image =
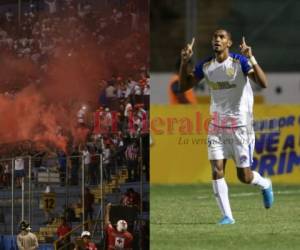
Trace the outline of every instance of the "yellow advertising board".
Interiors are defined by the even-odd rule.
[[[206,143],[207,131],[207,127],[209,123],[209,105],[151,105],[151,118],[150,123],[152,144],[150,151],[151,157],[150,159],[151,183],[160,184],[207,183],[211,181],[211,171],[209,162],[207,156],[207,147]],[[300,106],[286,105],[256,105],[254,111],[255,120],[254,125],[256,132],[256,141],[252,168],[265,176],[269,176],[276,183],[289,183],[293,184],[300,183]],[[226,179],[231,183],[239,183],[236,174],[234,162],[231,160],[227,162],[226,173]]]

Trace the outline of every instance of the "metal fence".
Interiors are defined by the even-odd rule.
[[[4,170],[2,177],[2,191],[0,192],[1,200],[2,214],[4,214],[4,219],[3,224],[7,224],[8,219],[7,215],[10,215],[11,234],[14,235],[17,231],[17,225],[22,220],[26,220],[34,226],[39,225],[42,219],[38,210],[43,209],[45,217],[48,221],[59,213],[63,213],[63,208],[57,207],[63,205],[66,209],[72,201],[77,197],[81,199],[76,201],[81,205],[82,214],[81,217],[82,223],[85,217],[85,204],[84,200],[86,188],[90,186],[91,178],[91,168],[95,167],[94,171],[98,174],[96,177],[96,182],[92,185],[99,187],[101,197],[103,197],[103,183],[102,154],[96,154],[93,156],[98,157],[97,165],[85,164],[85,156],[69,156],[65,158],[67,164],[65,170],[59,165],[58,158],[54,157],[48,157],[46,161],[47,166],[41,166],[37,168],[35,165],[43,159],[39,157],[24,156],[0,160],[0,164]],[[103,199],[101,199],[101,208],[103,205]]]
[[[0,194],[0,234],[7,234],[16,235],[19,230],[18,226],[21,220],[25,220],[29,222],[34,232],[41,232],[41,228],[45,227],[51,223],[51,221],[67,215],[69,210],[74,210],[75,216],[72,226],[82,225],[82,230],[84,230],[86,220],[94,220],[99,221],[89,228],[94,234],[97,229],[103,239],[103,215],[105,199],[105,195],[111,182],[108,182],[107,175],[104,163],[103,153],[96,153],[92,155],[94,160],[88,164],[84,155],[57,156],[53,153],[49,153],[48,155],[20,156],[0,160],[0,169],[2,169],[2,174],[0,184],[1,189]],[[142,137],[138,137],[140,150],[139,161],[140,181],[136,183],[139,187],[141,205],[139,211],[141,219],[145,210],[143,206],[144,188],[145,177],[143,174],[143,166],[149,163],[145,158],[143,154],[149,154],[149,152],[143,152],[144,143]],[[85,207],[85,198],[88,187],[96,200],[92,219],[90,213]],[[120,173],[128,171],[127,166],[120,166],[116,164],[111,174],[117,175]],[[115,201],[119,201],[119,195]]]

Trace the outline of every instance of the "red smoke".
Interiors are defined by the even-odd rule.
[[[82,104],[87,104],[91,112],[97,107],[99,94],[103,86],[98,86],[102,79],[108,79],[114,74],[118,74],[124,77],[132,75],[132,67],[126,63],[125,54],[137,45],[138,41],[144,40],[142,51],[144,56],[148,54],[148,36],[142,36],[137,41],[137,35],[127,32],[122,43],[118,40],[111,42],[104,43],[100,46],[93,40],[92,33],[87,32],[81,44],[71,46],[65,42],[56,47],[57,57],[51,57],[47,64],[47,70],[43,72],[29,59],[20,59],[8,53],[0,55],[0,92],[14,92],[14,96],[0,95],[0,143],[14,143],[19,141],[28,140],[42,144],[51,144],[66,151],[68,142],[78,143],[85,142],[89,129],[77,128],[76,114]],[[146,63],[146,58],[142,57],[136,64]],[[107,56],[110,52],[114,56],[107,62]]]
[[[66,149],[67,139],[65,136],[60,135],[58,129],[63,121],[58,119],[59,116],[55,115],[60,112],[64,112],[64,109],[59,109],[57,105],[47,105],[44,101],[43,97],[33,85],[27,87],[20,92],[16,94],[14,98],[4,96],[0,97],[0,113],[1,115],[0,132],[1,143],[11,143],[26,140],[44,142],[52,142],[57,147],[64,149]]]

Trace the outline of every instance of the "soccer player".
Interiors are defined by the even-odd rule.
[[[181,92],[191,88],[199,81],[204,78],[209,86],[211,98],[210,112],[212,116],[208,131],[208,155],[212,169],[213,189],[222,217],[218,224],[234,224],[235,222],[232,213],[228,196],[228,188],[224,177],[226,161],[231,158],[235,161],[238,177],[241,182],[259,186],[262,190],[263,200],[265,208],[270,208],[274,200],[271,181],[263,177],[257,172],[251,170],[252,159],[254,147],[255,137],[252,124],[253,94],[249,80],[249,78],[263,88],[267,88],[267,79],[265,74],[257,62],[252,52],[252,48],[246,44],[244,36],[240,46],[241,54],[230,53],[229,50],[232,45],[231,33],[223,29],[219,29],[214,32],[212,39],[212,44],[214,55],[196,64],[192,72],[188,70],[187,63],[190,59],[193,53],[192,47],[193,43],[187,45],[181,52],[180,80],[181,86]]]

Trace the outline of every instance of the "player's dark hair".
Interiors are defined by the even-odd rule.
[[[218,31],[225,31],[229,39],[232,40],[232,36],[230,32],[227,30],[223,28],[219,28],[215,30],[214,33]]]
[[[232,36],[230,32],[226,30],[225,30],[227,34],[229,39],[232,40]]]

